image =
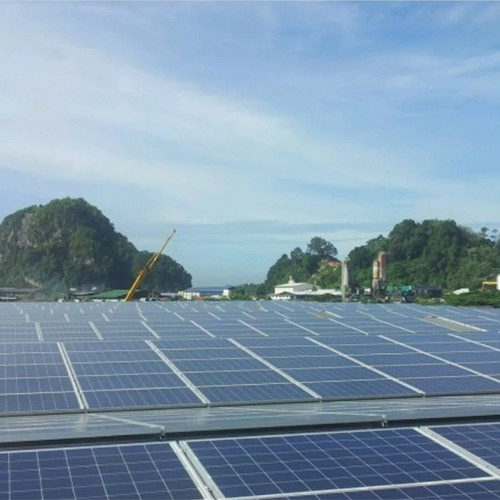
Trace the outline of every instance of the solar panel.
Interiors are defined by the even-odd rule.
[[[179,339],[194,338],[205,338],[209,335],[201,328],[191,321],[183,321],[172,315],[162,318],[155,315],[144,324],[156,334],[157,338]]]
[[[122,342],[69,342],[64,345],[89,408],[97,409],[110,408],[130,408],[200,404],[200,399],[145,342],[141,341]]]
[[[27,413],[51,411],[66,411],[71,410],[78,411],[80,407],[70,378],[62,356],[57,344],[41,343],[26,343],[24,344],[0,344],[0,413]]]
[[[136,316],[136,318],[124,321],[125,320],[110,320],[112,321],[98,320],[94,321],[95,326],[104,340],[118,340],[125,339],[123,340],[138,339],[151,339],[155,338],[151,332]]]
[[[88,340],[97,340],[98,338],[95,331],[92,328],[89,322],[73,322],[75,323],[67,322],[48,322],[44,321],[39,323],[40,330],[40,334],[43,340],[48,341]]]
[[[239,319],[226,319],[218,320],[211,317],[199,319],[196,319],[196,324],[213,334],[214,336],[222,338],[227,338],[243,336],[259,336],[260,334],[245,322],[250,318],[243,316]]]
[[[417,391],[411,389],[347,358],[311,342],[304,338],[284,339],[280,342],[272,339],[264,338],[260,339],[242,339],[240,343],[250,348],[254,352],[318,394],[325,399],[342,399],[413,396],[418,395]]]
[[[31,323],[23,322],[16,322],[9,324],[4,324],[0,325],[0,341],[5,342],[35,342],[39,340],[38,335],[35,324]]]
[[[437,426],[432,428],[432,430],[456,444],[491,464],[500,468],[500,423],[482,423],[480,424],[470,424],[447,426]]]
[[[459,355],[462,360],[476,361],[476,356],[485,354],[489,360],[492,351],[485,353],[488,349],[469,342],[459,340],[453,336],[437,334],[433,336],[417,335],[396,337],[398,343],[392,343],[388,338],[374,337],[367,338],[363,344],[358,341],[352,344],[347,340],[320,339],[323,344],[334,346],[338,351],[347,353],[355,359],[373,367],[388,375],[408,384],[430,395],[485,393],[491,393],[500,392],[500,383],[482,376],[481,373],[472,373],[464,363],[460,365],[453,364],[453,360]],[[500,360],[500,350],[496,358]]]
[[[57,449],[0,453],[0,498],[12,500],[42,499],[47,500],[88,500],[109,499],[138,500],[142,499],[191,500],[203,499],[203,495],[194,482],[169,444],[148,444]]]
[[[490,480],[482,481],[452,482],[442,484],[419,486],[414,486],[403,488],[383,488],[371,490],[353,491],[323,494],[309,494],[291,497],[287,496],[274,497],[278,500],[414,500],[496,500],[500,499],[500,481]]]
[[[153,343],[182,371],[190,382],[194,385],[213,403],[233,403],[237,402],[254,403],[268,401],[275,402],[297,400],[308,400],[315,399],[312,395],[280,374],[232,343],[224,339],[204,339],[198,342],[198,347],[193,350],[192,343],[183,341],[158,340]]]
[[[412,429],[386,429],[388,430],[288,435],[191,441],[181,444],[189,452],[194,453],[215,486],[226,497],[277,495],[322,492],[354,488],[362,488],[368,490],[373,487],[394,486],[432,482],[492,477],[461,457]]]

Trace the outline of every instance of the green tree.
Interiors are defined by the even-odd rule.
[[[311,239],[307,247],[307,253],[317,257],[321,260],[335,258],[337,254],[337,250],[335,246],[330,242],[320,237],[316,236]]]

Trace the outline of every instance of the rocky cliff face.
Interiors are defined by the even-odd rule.
[[[30,206],[6,217],[0,226],[0,286],[24,286],[35,283],[46,289],[55,290],[63,290],[72,287],[81,287],[98,285],[110,288],[128,288],[134,277],[146,252],[140,252],[121,234],[116,232],[112,224],[99,210],[82,199],[65,198],[52,201],[44,206]],[[184,268],[168,257],[162,257],[162,264],[158,270],[162,276],[155,276],[155,268],[151,272],[156,287],[163,291],[171,290],[173,286],[190,287],[191,277]]]

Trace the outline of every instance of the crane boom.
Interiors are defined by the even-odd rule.
[[[177,231],[174,229],[162,246],[156,253],[154,253],[144,266],[138,273],[136,278],[129,290],[124,300],[127,301],[131,301],[135,293],[144,279],[147,273],[150,271],[157,261],[165,248],[168,244],[175,233]]]

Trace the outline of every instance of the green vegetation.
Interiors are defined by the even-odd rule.
[[[338,262],[336,258],[337,250],[333,244],[319,237],[312,238],[305,252],[298,247],[291,251],[290,255],[284,254],[272,265],[267,274],[266,280],[264,283],[264,288],[268,294],[273,291],[276,285],[288,282],[290,276],[297,282],[311,281],[325,288],[340,284],[340,274],[333,272],[328,263],[331,262]]]
[[[494,278],[500,270],[500,243],[496,232],[484,228],[478,233],[458,225],[452,220],[425,220],[419,224],[408,218],[395,226],[387,237],[380,236],[359,247],[354,248],[349,254],[351,277],[360,285],[369,286],[371,279],[371,263],[380,251],[387,251],[387,281],[392,284],[437,285],[449,290],[465,287],[475,290],[479,289],[483,281]]]
[[[0,286],[37,286],[47,292],[64,292],[73,287],[83,290],[90,287],[128,289],[137,273],[151,256],[151,252],[139,251],[121,234],[116,232],[112,224],[99,210],[82,199],[65,198],[52,201],[44,206],[31,206],[6,217],[0,226]],[[474,293],[457,296],[450,294],[446,299],[449,304],[500,306],[500,291],[479,292],[483,281],[494,279],[500,271],[500,239],[497,231],[483,228],[478,233],[458,225],[452,220],[425,220],[420,223],[408,219],[396,224],[387,237],[381,235],[354,249],[348,254],[352,286],[367,287],[371,285],[373,260],[381,250],[387,253],[387,282],[391,285],[436,285],[448,290],[465,287],[470,288]],[[291,276],[296,282],[308,282],[320,288],[340,288],[341,268],[335,245],[316,235],[303,251],[299,246],[279,257],[269,269],[264,283],[239,285],[231,294],[232,299],[262,298],[273,291],[276,285],[286,283]],[[191,286],[191,277],[182,266],[169,257],[162,255],[144,281],[141,288],[150,291],[176,291]]]
[[[500,291],[494,290],[489,291],[477,291],[460,295],[449,294],[446,298],[446,303],[450,305],[459,306],[485,306],[500,307]]]
[[[352,287],[366,288],[372,285],[372,262],[382,250],[387,253],[387,284],[392,285],[412,285],[437,286],[447,290],[470,288],[474,293],[457,296],[449,293],[446,300],[449,304],[464,305],[500,305],[500,291],[479,292],[483,281],[495,279],[500,270],[500,240],[497,230],[482,228],[479,233],[458,225],[452,220],[425,220],[420,223],[407,219],[394,226],[388,236],[381,235],[354,249],[348,255]],[[291,276],[297,282],[305,281],[322,288],[341,288],[341,267],[336,259],[337,251],[334,245],[319,237],[314,237],[304,251],[298,247],[278,258],[268,271],[265,282],[261,284],[239,285],[231,296],[236,299],[261,298],[272,292],[276,285],[286,283]],[[427,299],[427,303],[441,303],[440,299]]]
[[[48,292],[65,292],[71,287],[82,288],[98,287],[128,289],[140,268],[152,254],[148,252],[140,252],[121,234],[116,232],[112,224],[99,210],[82,199],[56,199],[44,206],[31,206],[6,217],[0,226],[0,285],[5,286],[19,286],[36,285]],[[155,267],[146,278],[141,288],[150,291],[174,291],[191,286],[191,277],[182,266],[169,257],[161,256]]]

